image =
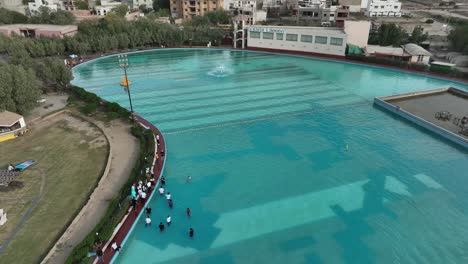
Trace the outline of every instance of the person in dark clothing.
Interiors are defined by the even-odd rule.
[[[147,206],[149,207],[146,207],[145,211],[147,215],[150,215],[152,211],[151,207]]]
[[[98,259],[98,262],[104,261],[103,258],[103,253],[102,249],[99,248],[98,250],[97,248],[96,255]]]
[[[166,182],[165,178],[163,175],[161,178],[161,184],[164,186]]]
[[[191,209],[189,208],[187,208],[186,211],[187,216],[190,217],[191,215]]]
[[[158,226],[161,232],[164,231],[165,227],[163,223],[161,221],[160,224]]]
[[[173,203],[172,199],[169,199],[168,202],[169,207],[172,208],[173,208]]]
[[[191,239],[194,235],[194,229],[191,227],[189,230],[189,237],[191,237]]]

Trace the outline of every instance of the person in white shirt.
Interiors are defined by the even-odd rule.
[[[166,195],[165,195],[167,200],[170,200],[171,199],[171,195],[169,191]]]
[[[148,215],[145,220],[145,226],[150,226],[151,224],[151,220]]]
[[[165,190],[162,186],[159,188],[159,192],[161,196],[164,195]]]
[[[171,217],[172,216],[168,215],[166,221],[168,226],[170,226],[171,222]]]
[[[119,247],[115,241],[114,242],[111,246],[113,250],[118,251],[120,251],[121,247],[120,245]]]
[[[141,192],[141,197],[144,201],[146,198],[146,193],[145,192]]]

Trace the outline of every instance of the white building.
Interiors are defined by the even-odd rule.
[[[256,25],[248,27],[248,34],[247,43],[248,49],[256,50],[289,51],[301,53],[322,54],[336,56],[344,56],[345,54],[347,39],[346,35],[342,28],[320,27],[300,27],[278,26],[261,26]]]
[[[100,16],[104,16],[108,13],[111,12],[112,9],[122,4],[121,2],[116,2],[112,1],[102,0],[100,6],[95,6],[96,14]]]
[[[368,0],[368,1],[365,14],[370,17],[390,16],[391,17],[400,17],[401,15],[401,4],[402,3],[397,0]]]
[[[44,6],[50,9],[50,10],[57,11],[59,7],[58,1],[56,2],[54,2],[54,0],[45,1],[47,0],[36,0],[33,2],[29,2],[28,5],[28,9],[31,15],[32,14],[39,12],[39,8],[43,6]]]

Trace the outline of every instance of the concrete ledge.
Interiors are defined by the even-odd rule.
[[[461,136],[436,125],[421,118],[397,106],[395,106],[385,101],[385,99],[389,99],[389,97],[382,98],[374,98],[374,104],[379,107],[383,108],[383,109],[401,117],[442,137],[446,139],[467,149],[468,149],[468,139]],[[399,97],[394,95],[392,99],[398,98]],[[440,90],[446,91],[448,89],[446,88]],[[428,92],[424,92],[419,95],[421,95]],[[400,99],[403,95],[399,95]]]

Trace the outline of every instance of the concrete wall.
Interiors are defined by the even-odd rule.
[[[277,50],[284,50],[306,52],[339,56],[344,56],[346,47],[346,35],[342,29],[319,27],[291,27],[269,26],[252,26],[248,28],[248,34],[247,47]],[[290,41],[286,40],[288,34],[297,34],[297,41]],[[326,44],[322,44],[316,43],[317,36],[326,37]],[[301,41],[301,35],[308,36],[312,36],[312,42],[307,42]],[[341,45],[331,45],[332,38],[341,39],[342,41]],[[264,39],[265,33],[273,33],[273,39]],[[283,40],[276,39],[283,34]],[[260,34],[260,38],[256,38],[253,36]]]
[[[344,30],[347,36],[347,42],[348,44],[352,44],[360,47],[363,48],[367,46],[371,24],[370,21],[345,21],[345,23]]]
[[[374,98],[374,104],[384,109],[405,119],[428,130],[465,148],[468,149],[468,139],[454,133],[438,126],[408,112],[391,104],[386,102],[379,98]]]

